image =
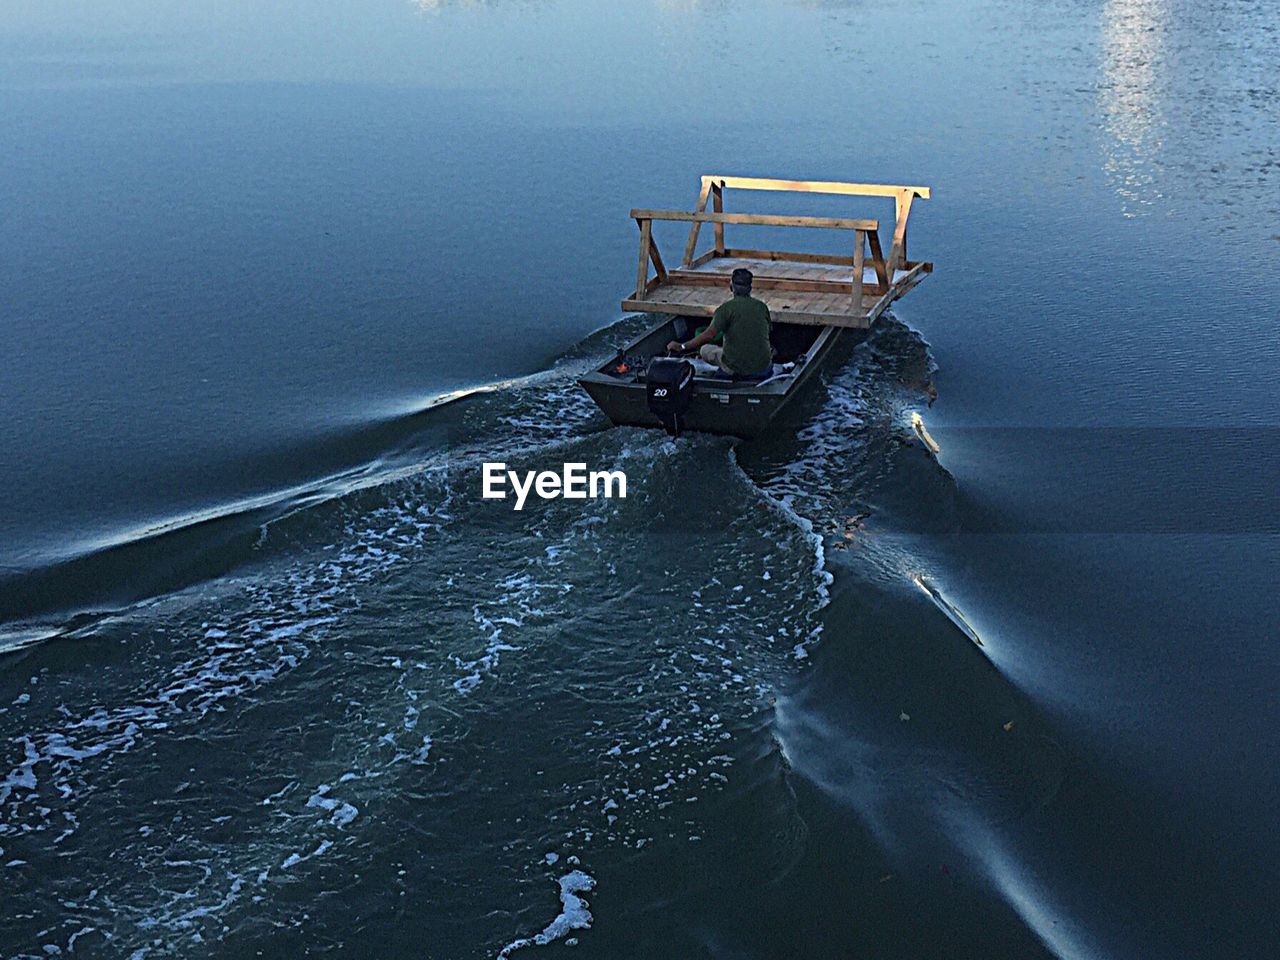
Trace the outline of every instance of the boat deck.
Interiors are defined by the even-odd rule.
[[[801,323],[829,323],[835,320],[843,321],[842,325],[855,326],[870,325],[865,320],[879,298],[873,295],[860,295],[858,304],[853,304],[850,280],[844,280],[845,292],[823,292],[765,288],[758,279],[751,294],[766,303],[773,319]],[[709,317],[729,296],[727,279],[714,285],[697,282],[683,282],[677,277],[646,292],[645,297],[628,299],[623,305],[626,310],[669,313],[677,315]],[[755,272],[749,261],[732,258],[725,259],[734,266],[746,266]]]
[[[859,303],[855,304],[852,297],[852,266],[788,263],[743,257],[724,256],[710,260],[689,271],[672,271],[667,281],[656,285],[641,299],[628,299],[623,309],[691,316],[710,316],[728,297],[728,279],[735,268],[746,267],[755,275],[752,295],[766,303],[776,321],[860,327],[869,326],[880,313],[875,308],[885,294],[877,287],[875,268],[865,266],[863,284],[873,292],[860,291]],[[795,289],[796,284],[773,286],[770,280],[813,281],[810,289]],[[909,275],[907,270],[897,270],[894,279],[900,282]]]
[[[753,295],[767,304],[775,321],[857,328],[868,328],[889,306],[931,272],[933,264],[906,259],[906,224],[914,198],[929,198],[929,188],[830,182],[704,176],[698,203],[693,211],[632,209],[641,234],[636,290],[622,304],[624,310],[707,318],[728,296],[728,278],[734,269],[746,266],[755,276]],[[725,213],[723,199],[726,188],[888,197],[895,201],[895,220],[889,256],[883,255],[877,220]],[[725,246],[725,224],[814,228],[853,232],[851,256],[733,248]],[[652,234],[653,221],[687,221],[691,228],[680,267],[668,271]],[[695,258],[700,229],[705,222],[714,226],[714,248]]]

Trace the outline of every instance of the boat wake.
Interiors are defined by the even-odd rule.
[[[695,437],[679,444],[651,431],[608,431],[576,383],[572,356],[549,374],[431,408],[425,444],[412,437],[344,488],[316,488],[269,516],[227,516],[244,524],[226,573],[117,609],[50,623],[59,639],[11,651],[0,722],[10,760],[0,784],[0,862],[13,868],[19,930],[37,952],[110,942],[114,949],[162,955],[215,936],[248,936],[267,903],[278,904],[278,928],[303,936],[303,918],[284,893],[302,877],[355,871],[367,845],[399,843],[397,824],[421,815],[394,809],[445,770],[429,804],[439,823],[464,822],[477,802],[523,809],[540,784],[491,783],[469,757],[476,743],[509,741],[512,770],[530,755],[555,772],[555,796],[542,799],[544,828],[477,844],[475,856],[497,856],[513,865],[511,897],[529,904],[494,940],[512,944],[540,910],[529,885],[547,869],[547,853],[567,861],[606,845],[641,850],[678,825],[692,838],[704,831],[692,814],[701,795],[722,789],[735,763],[734,737],[768,707],[787,663],[816,634],[827,581],[803,529],[781,508],[767,521],[742,507],[758,497],[723,440]],[[479,498],[478,464],[494,457],[532,466],[573,457],[645,476],[626,501],[538,502],[519,515]],[[54,890],[64,907],[59,923],[37,925],[34,904]],[[422,840],[431,863],[458,853],[443,836]],[[709,483],[718,502],[703,505]],[[460,876],[484,873],[459,864]]]
[[[300,948],[326,926],[289,893],[299,885],[361,892],[346,899],[396,909],[430,890],[432,910],[405,928],[406,949],[428,930],[444,944],[492,943],[491,955],[574,935],[588,924],[592,862],[675,842],[697,845],[716,827],[701,814],[738,779],[776,785],[785,826],[755,855],[770,874],[784,873],[806,848],[807,830],[776,772],[760,771],[751,746],[832,620],[831,548],[845,549],[849,504],[874,505],[883,452],[902,450],[903,413],[920,394],[903,377],[928,367],[927,348],[903,326],[886,322],[800,411],[799,436],[766,448],[698,435],[672,441],[656,431],[610,429],[573,381],[577,372],[629,329],[604,330],[545,374],[429,404],[378,463],[247,518],[223,573],[94,617],[53,624],[61,639],[11,652],[0,717],[10,759],[0,785],[0,860],[15,880],[15,935],[36,952],[107,941],[115,951],[178,954],[212,938],[253,945],[263,924]],[[495,458],[535,469],[573,458],[634,477],[626,500],[532,501],[520,515],[479,496],[478,464]],[[361,886],[371,860],[402,865],[387,889]],[[36,920],[51,891],[63,906],[55,922]],[[546,892],[560,883],[562,912],[549,924]],[[343,904],[335,904],[330,922],[343,930]]]

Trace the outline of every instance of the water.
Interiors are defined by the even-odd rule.
[[[1268,956],[1276,943],[1277,560],[1277,345],[1280,20],[1271,6],[1244,0],[851,4],[353,4],[11,5],[0,33],[5,195],[0,282],[7,350],[0,364],[0,889],[0,956],[425,956],[988,957]],[[925,183],[935,194],[913,212],[912,252],[938,269],[864,344],[846,344],[768,437],[751,443],[610,429],[573,378],[644,325],[617,313],[636,255],[629,206],[686,207],[704,171]],[[575,460],[628,472],[627,500],[532,501],[521,514],[479,497],[483,460],[536,470]],[[938,443],[936,458],[915,437],[913,415]]]

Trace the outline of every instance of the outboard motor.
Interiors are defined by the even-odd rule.
[[[686,360],[664,357],[654,357],[649,364],[645,376],[648,407],[662,423],[669,435],[677,438],[682,431],[684,413],[688,408],[693,396],[693,380],[695,371],[693,365]]]

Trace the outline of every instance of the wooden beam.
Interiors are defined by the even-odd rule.
[[[899,263],[907,261],[907,225],[913,200],[913,195],[904,191],[895,202],[895,239],[899,232],[897,226],[899,222],[903,225],[900,232]]]
[[[865,329],[871,325],[867,315],[833,314],[799,310],[776,309],[770,308],[770,314],[773,321],[810,325]],[[714,313],[715,305],[687,304],[654,301],[638,298],[629,298],[621,301],[621,309],[626,312],[637,312],[696,317],[711,317]]]
[[[761,178],[723,176],[715,175],[703,179],[713,181],[725,188],[731,188],[778,191],[820,193],[840,195],[896,197],[903,191],[909,191],[916,197],[930,200],[930,188],[923,186],[911,186],[824,181],[805,181]]]
[[[753,289],[758,290],[772,289],[835,294],[846,296],[852,294],[852,285],[850,281],[836,280],[817,280],[794,278],[772,277],[756,275],[753,282]],[[730,275],[723,273],[699,272],[691,270],[676,269],[670,272],[669,279],[673,285],[689,285],[723,287],[727,290]],[[875,285],[861,285],[864,293],[874,296],[880,292]]]
[[[853,266],[853,256],[843,256],[764,250],[731,248],[725,251],[725,256],[731,258],[749,259],[829,265]],[[879,294],[885,292],[889,285],[886,269],[877,232],[868,231],[867,236],[872,248],[872,264],[877,276],[878,283],[874,285],[866,285],[867,291]],[[903,268],[915,265],[906,262]],[[929,264],[926,272],[931,271],[933,265]]]
[[[897,282],[898,296],[900,297],[922,281],[927,274],[932,273],[932,262],[918,262]]]
[[[861,304],[866,238],[866,231],[856,229],[853,259],[853,273],[852,294],[852,306],[855,311],[860,311]]]
[[[666,282],[668,278],[668,272],[660,253],[657,242],[651,235],[650,242],[650,255],[656,274],[656,279],[660,282]]]
[[[623,299],[621,306],[624,311],[635,312],[658,313],[682,316],[713,316],[716,306],[709,305],[672,303],[665,301],[653,301],[638,297]]]
[[[895,283],[889,289],[873,306],[867,314],[868,320],[871,324],[887,309],[889,305],[923,280],[925,274],[930,272],[932,264],[922,262],[917,264]]]
[[[890,279],[900,263],[906,259],[906,230],[913,198],[913,194],[908,190],[901,190],[895,200],[895,228],[887,265],[887,272]]]
[[[690,268],[695,268],[709,262],[721,254],[713,249],[699,256],[691,262],[685,265]]]
[[[650,249],[652,238],[652,222],[648,219],[639,219],[640,241],[637,280],[635,289],[637,297],[641,297],[646,291],[646,283],[650,258]]]
[[[701,223],[695,220],[691,225],[683,256],[682,263],[685,267],[690,266],[696,249]],[[701,179],[701,187],[698,201],[695,207],[695,212],[700,213],[705,211],[711,187],[711,178],[704,175]]]
[[[893,292],[889,291],[884,296],[880,298],[868,313],[867,317],[869,324],[874,324],[892,302],[894,298]]]
[[[852,266],[852,257],[824,254],[817,254],[782,251],[730,248],[725,251],[725,256],[735,258],[766,260],[788,262]]]
[[[771,215],[715,212],[711,213],[664,210],[640,209],[631,210],[631,218],[638,220],[652,220],[690,222],[709,222],[719,224],[733,224],[802,227],[825,229],[876,230],[879,225],[877,220],[861,219]]]
[[[880,242],[878,231],[872,231],[867,233],[874,268],[880,285],[880,292],[887,291],[890,282]]]
[[[714,213],[722,215],[724,211],[723,202],[723,185],[712,182],[712,200]],[[714,249],[722,254],[725,248],[724,225],[722,221],[716,220],[714,227]]]

